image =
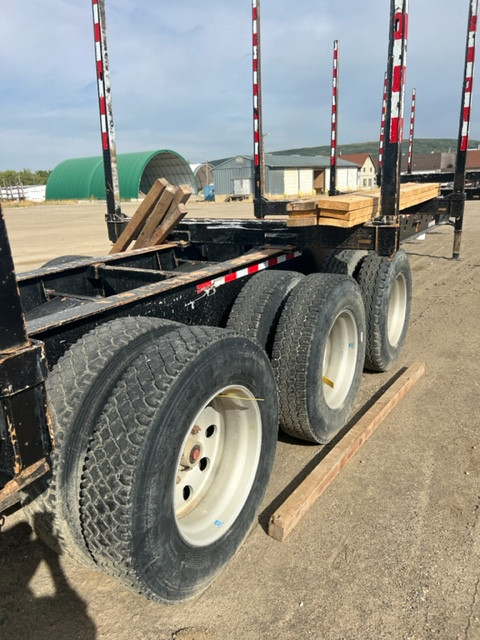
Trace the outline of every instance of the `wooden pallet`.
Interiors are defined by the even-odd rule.
[[[185,205],[193,191],[187,186],[176,186],[169,184],[164,178],[159,178],[154,183],[123,231],[110,250],[110,254],[126,251],[132,245],[132,250],[161,244],[172,230],[187,213]]]
[[[287,209],[289,216],[286,226],[308,226],[317,225],[343,227],[353,227],[373,219],[381,214],[380,202],[381,198],[380,189],[371,190],[336,196],[322,196],[309,200],[295,201],[288,204]],[[418,184],[412,182],[401,185],[399,205],[399,210],[404,210],[440,196],[440,185],[436,183]]]

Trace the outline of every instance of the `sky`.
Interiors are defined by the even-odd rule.
[[[252,153],[252,123],[251,0],[106,0],[106,17],[117,152],[172,149],[192,163]],[[384,75],[387,59],[390,4],[389,0],[261,0],[263,103],[265,151],[329,144],[333,41],[340,41],[338,144],[378,140]],[[91,0],[18,0],[3,4],[0,28],[0,170],[52,169],[64,159],[101,155]],[[457,138],[469,0],[410,0],[410,24],[407,60],[406,119],[408,125],[412,88],[417,89],[416,138]],[[480,139],[480,82],[475,82],[470,137]]]

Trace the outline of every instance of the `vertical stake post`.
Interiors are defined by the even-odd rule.
[[[329,195],[334,195],[337,193],[336,188],[336,172],[337,150],[338,128],[338,59],[339,49],[338,40],[335,40],[333,46],[333,71],[332,94],[331,127],[331,139],[330,162],[330,180]]]
[[[454,238],[452,259],[460,259],[460,253],[465,203],[465,178],[472,97],[474,70],[476,37],[478,9],[478,0],[470,0],[467,35],[465,61],[461,105],[459,130],[453,191],[451,198],[451,214],[454,218]]]
[[[254,202],[260,204],[264,194],[264,166],[262,167],[265,161],[263,147],[264,144],[262,114],[261,62],[260,5],[260,0],[252,0],[252,50],[253,84],[253,121],[254,125],[253,129],[254,141]],[[263,213],[259,215],[263,218]]]
[[[401,146],[403,137],[404,97],[405,88],[407,41],[408,37],[408,0],[391,0],[390,34],[388,54],[387,77],[387,95],[385,121],[385,142],[382,166],[381,193],[381,212],[388,222],[392,223],[398,219],[400,191],[400,168]]]
[[[126,217],[121,211],[114,123],[110,81],[109,62],[107,47],[105,4],[104,0],[92,0],[95,51],[97,82],[102,146],[105,178],[107,213],[105,217],[110,241],[115,242],[124,228]]]

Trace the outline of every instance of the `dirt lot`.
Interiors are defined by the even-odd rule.
[[[480,638],[480,230],[480,204],[468,202],[461,261],[450,261],[453,235],[450,227],[434,231],[424,240],[407,244],[414,276],[413,314],[406,346],[398,369],[415,361],[426,362],[426,373],[374,434],[283,544],[266,536],[265,527],[285,488],[320,448],[280,439],[274,472],[260,520],[233,562],[199,599],[182,605],[166,607],[147,601],[103,575],[61,559],[37,541],[19,513],[9,516],[0,536],[0,638],[7,640],[35,639],[182,640],[290,640],[301,638],[336,640],[412,639],[475,640]],[[6,210],[7,222],[18,270],[30,269],[59,254],[95,254],[108,251],[101,205]],[[395,372],[387,374],[364,374],[358,404],[359,409]],[[189,207],[194,214],[226,211],[249,213],[251,205],[236,204],[208,207],[199,204]]]

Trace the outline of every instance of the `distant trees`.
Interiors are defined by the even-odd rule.
[[[9,170],[0,172],[0,187],[10,185],[22,184],[23,185],[41,185],[46,184],[51,171],[49,170],[42,170],[32,171],[29,169],[24,169],[20,171]]]

